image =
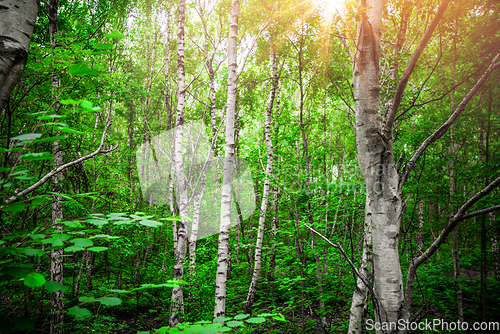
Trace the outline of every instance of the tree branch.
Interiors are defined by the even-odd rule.
[[[104,131],[102,135],[99,147],[93,152],[85,156],[73,161],[60,166],[58,168],[54,169],[41,178],[41,179],[29,187],[4,201],[8,204],[18,201],[20,197],[22,197],[32,192],[38,188],[42,185],[53,176],[72,166],[89,159],[101,153],[105,153],[113,150],[102,151],[107,131],[112,124],[108,116],[108,120],[105,126]],[[0,209],[6,206],[4,205],[0,207]]]
[[[439,22],[443,16],[446,9],[450,1],[451,0],[444,0],[437,12],[436,15],[431,23],[413,54],[398,84],[392,105],[388,112],[387,121],[385,125],[386,137],[388,138],[392,138],[392,130],[397,112],[401,103],[403,94],[407,85],[409,79],[414,70],[419,58],[427,44]]]
[[[457,107],[447,121],[425,140],[413,155],[404,168],[400,180],[400,190],[407,179],[409,174],[420,157],[429,145],[443,136],[465,108],[468,103],[486,81],[491,73],[496,69],[500,67],[500,63],[495,63],[499,55],[497,55],[492,61],[490,65],[476,84],[469,92]]]

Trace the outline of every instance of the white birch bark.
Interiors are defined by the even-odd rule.
[[[28,55],[29,48],[38,12],[39,0],[28,0],[24,1],[12,0],[0,0],[0,30],[0,111],[2,111],[6,102],[19,81],[24,69]]]
[[[245,313],[250,314],[252,311],[253,304],[254,302],[261,270],[262,250],[265,223],[265,219],[269,202],[269,192],[272,172],[273,170],[273,146],[271,138],[271,123],[273,106],[278,86],[278,79],[276,61],[276,54],[274,50],[271,53],[271,76],[272,78],[269,102],[265,114],[265,120],[264,133],[267,150],[267,162],[263,190],[263,197],[262,197],[257,236],[254,258],[254,269],[245,306]]]
[[[235,144],[234,131],[234,126],[237,86],[237,44],[238,22],[240,10],[240,0],[232,0],[229,25],[228,54],[228,92],[226,112],[226,130],[225,151],[223,173],[223,180],[221,196],[220,232],[219,239],[215,298],[214,317],[224,316],[226,308],[226,286],[228,265],[229,245],[229,239],[231,223],[232,183],[233,177],[233,160]]]
[[[184,58],[184,52],[185,42],[184,38],[185,10],[186,5],[185,0],[180,0],[178,10],[178,38],[177,61],[178,83],[177,124],[175,134],[175,150],[174,154],[177,183],[179,216],[177,247],[174,251],[175,256],[174,275],[174,280],[182,280],[184,277],[184,262],[186,255],[187,233],[188,200],[187,181],[184,171],[184,166],[182,153],[183,149],[183,132],[185,99],[185,81]],[[172,300],[170,318],[170,325],[175,327],[181,320],[181,316],[184,311],[184,299],[182,287],[173,287],[172,294]]]

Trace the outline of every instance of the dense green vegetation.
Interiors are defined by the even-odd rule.
[[[237,84],[235,130],[235,156],[249,164],[255,196],[255,211],[240,223],[241,212],[230,232],[225,319],[213,319],[219,240],[218,233],[197,240],[195,273],[190,272],[188,247],[183,280],[174,280],[175,252],[179,219],[177,190],[173,190],[170,202],[152,203],[141,188],[141,164],[136,163],[142,144],[177,126],[178,73],[178,1],[104,0],[42,0],[22,77],[1,111],[1,151],[0,331],[8,333],[132,333],[183,332],[300,333],[347,333],[356,276],[343,253],[306,227],[313,228],[342,249],[357,268],[362,266],[366,190],[356,149],[352,57],[356,57],[356,24],[363,15],[356,2],[346,1],[340,15],[320,1],[245,0],[241,4],[238,33],[238,65],[242,71]],[[430,246],[453,215],[468,199],[500,176],[500,93],[497,69],[480,89],[446,135],[431,145],[419,159],[406,184],[399,242],[400,257],[404,279],[412,260]],[[496,1],[452,0],[419,60],[403,96],[394,132],[394,154],[405,164],[424,140],[445,122],[500,51],[500,4]],[[497,321],[500,310],[500,256],[498,246],[500,213],[493,211],[461,221],[455,231],[418,270],[412,309],[418,322],[427,319],[458,320],[457,289],[461,289],[463,319],[470,324],[477,321]],[[227,65],[230,1],[187,1],[185,31],[186,122],[203,120],[207,134],[213,138],[215,156],[224,156],[228,71]],[[439,4],[434,1],[388,0],[384,6],[380,69],[381,106],[385,106]],[[270,183],[262,240],[262,267],[251,314],[245,311],[255,260],[266,177]],[[276,69],[278,84],[271,110],[270,137],[274,149],[272,171],[267,173],[266,114],[272,90],[272,66]],[[174,329],[169,321],[173,287],[182,287],[184,295],[182,323]],[[498,188],[476,203],[472,212],[500,204]],[[54,253],[62,260],[62,283],[54,277]],[[50,30],[51,5],[55,4],[58,30],[52,37]],[[365,318],[374,319],[373,299],[369,294]],[[54,219],[55,203],[61,203],[63,219]],[[63,164],[69,164],[56,175],[44,176]],[[404,34],[402,49],[395,51],[399,34]],[[211,73],[215,107],[211,108]],[[63,315],[64,320],[54,326],[54,317]],[[461,268],[454,267],[453,248]],[[53,304],[55,299],[63,301],[63,309]]]

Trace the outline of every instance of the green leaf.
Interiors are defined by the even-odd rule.
[[[84,248],[77,246],[69,246],[71,247],[67,247],[63,250],[66,252],[74,252],[84,250]]]
[[[98,52],[93,52],[90,54],[95,55],[113,54],[117,54],[117,52],[115,51],[96,51]]]
[[[55,233],[50,235],[53,237],[59,239],[63,241],[69,240],[71,237],[71,235],[67,234]]]
[[[87,220],[87,222],[97,226],[100,227],[101,227],[106,224],[108,223],[108,221],[99,219],[91,219]]]
[[[105,37],[110,38],[125,38],[125,36],[119,32],[117,31],[113,31],[109,34],[106,34]]]
[[[162,225],[163,224],[155,221],[149,220],[145,219],[147,220],[141,220],[140,219],[139,224],[146,226],[153,227],[157,227]]]
[[[97,300],[93,297],[80,296],[78,300],[83,303],[94,302]]]
[[[241,321],[228,321],[226,324],[227,326],[232,327],[238,327],[243,325],[244,323]]]
[[[54,247],[59,246],[63,246],[63,241],[61,239],[55,238],[50,238],[46,239],[43,239],[41,242],[44,244],[52,243],[52,244]]]
[[[45,281],[44,287],[47,291],[51,292],[60,291],[66,292],[69,288],[68,286],[64,286],[64,285],[58,282],[52,281],[47,281],[46,283]]]
[[[33,234],[29,236],[31,237],[29,238],[32,238],[34,240],[41,239],[45,238],[45,234]]]
[[[80,103],[79,101],[72,99],[68,99],[64,100],[60,100],[60,103],[63,105],[75,105]]]
[[[31,271],[27,269],[23,268],[14,268],[7,271],[8,275],[9,275],[16,278],[23,278],[30,274]]]
[[[40,249],[30,248],[17,248],[17,250],[19,253],[24,254],[28,256],[41,256],[45,254],[45,252]]]
[[[238,320],[242,320],[247,318],[251,315],[247,314],[239,314],[235,316],[234,319]]]
[[[286,321],[285,317],[280,313],[281,314],[271,317],[274,319],[280,321]]]
[[[149,334],[152,332],[148,331],[138,331],[137,334]]]
[[[92,247],[87,249],[90,251],[97,252],[105,251],[108,250],[108,247]]]
[[[47,115],[43,116],[37,117],[37,120],[44,120],[56,118],[63,118],[66,116],[56,115]]]
[[[256,323],[254,324],[265,322],[266,319],[265,318],[257,317],[252,317],[254,318],[250,318],[246,320],[246,322],[251,323]]]
[[[12,139],[10,140],[19,140],[23,141],[26,140],[33,140],[38,138],[42,136],[41,134],[35,134],[31,133],[33,134],[26,134],[10,138]]]
[[[74,239],[70,241],[73,242],[75,246],[80,247],[88,247],[93,246],[93,244],[92,240],[83,238],[76,238],[78,239]]]
[[[64,225],[70,228],[81,228],[84,226],[78,221],[66,221],[62,223],[64,224]]]
[[[86,134],[85,133],[74,129],[58,126],[57,125],[56,129],[62,132],[71,133],[82,135]]]
[[[55,136],[53,137],[49,137],[38,140],[36,140],[37,143],[44,142],[50,142],[54,141],[63,140],[67,138],[67,136]]]
[[[78,307],[79,306],[76,306],[69,309],[68,309],[67,313],[74,316],[78,318],[83,318],[91,316],[91,312],[87,309]]]
[[[31,153],[25,154],[21,156],[21,160],[31,161],[44,160],[52,160],[53,158],[52,154],[49,152],[43,152],[41,153]]]
[[[227,317],[223,316],[221,317],[215,318],[213,321],[214,323],[225,322],[233,319],[231,318],[233,317]]]
[[[112,49],[114,45],[115,44],[109,43],[102,43],[96,46],[97,51],[98,50]]]
[[[103,305],[110,306],[114,306],[119,305],[123,302],[122,301],[120,298],[114,297],[103,297],[97,300]]]
[[[24,284],[29,287],[38,287],[44,285],[46,281],[45,280],[44,276],[38,273],[34,273],[34,271],[24,278]]]
[[[89,68],[87,64],[74,64],[76,65],[71,65],[69,66],[69,70],[70,74],[79,76],[92,75],[98,74],[97,70]]]
[[[93,103],[89,102],[91,101],[86,100],[82,100],[80,104],[82,108],[88,110],[92,110],[93,106]]]
[[[15,214],[19,212],[24,210],[27,205],[28,204],[20,203],[14,203],[5,208],[2,208],[2,211],[9,212]]]

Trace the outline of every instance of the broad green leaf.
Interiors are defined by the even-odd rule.
[[[60,291],[66,292],[69,288],[68,286],[64,286],[64,285],[58,282],[52,281],[47,281],[46,283],[45,281],[44,287],[47,291],[51,292]]]
[[[224,316],[216,318],[212,321],[215,323],[221,322],[225,322],[233,319],[231,318],[233,317],[227,317]]]
[[[62,132],[78,134],[79,135],[83,135],[86,133],[74,129],[63,127],[58,126],[56,129]]]
[[[153,227],[157,227],[162,225],[163,224],[155,221],[149,220],[145,219],[147,220],[141,220],[140,219],[139,224],[146,226]]]
[[[78,300],[83,303],[92,302],[96,301],[97,300],[93,297],[80,296]]]
[[[71,235],[67,234],[55,233],[50,235],[53,237],[64,241],[71,239]]]
[[[34,240],[41,239],[45,238],[45,234],[33,234],[29,236],[31,237],[29,238],[32,238]]]
[[[22,140],[20,141],[29,140],[33,140],[38,138],[42,136],[41,134],[23,134],[25,135],[15,136],[17,137],[12,137],[11,140]]]
[[[90,54],[95,55],[113,54],[117,54],[117,52],[115,51],[96,51],[98,52],[93,52]]]
[[[252,317],[254,318],[250,318],[246,320],[246,322],[251,323],[257,323],[255,324],[265,322],[266,319],[261,317]]]
[[[82,100],[80,104],[83,109],[85,109],[92,110],[93,106],[93,103],[89,102],[91,101],[86,100]]]
[[[47,199],[43,197],[36,197],[38,198],[34,198],[31,203],[31,207],[34,207],[39,205],[45,202]]]
[[[52,243],[52,244],[54,247],[59,246],[63,246],[63,241],[61,239],[55,238],[50,238],[46,239],[43,239],[41,242],[44,244]]]
[[[241,321],[228,321],[226,324],[227,326],[232,327],[238,327],[243,325],[244,323]]]
[[[84,250],[84,248],[83,247],[75,246],[69,246],[71,247],[67,247],[63,250],[66,252],[74,252]]]
[[[97,226],[100,227],[101,227],[106,224],[108,223],[108,221],[99,219],[91,219],[87,220],[87,222]]]
[[[105,37],[110,38],[125,38],[125,36],[119,32],[117,31],[113,31],[109,34],[106,34]]]
[[[122,302],[122,300],[120,298],[114,297],[103,297],[97,300],[103,305],[112,306],[120,305]]]
[[[40,153],[28,153],[21,156],[21,160],[29,161],[44,160],[52,160],[53,158],[52,154],[49,152],[44,152]]]
[[[110,43],[102,43],[96,46],[97,51],[98,50],[101,50],[110,49],[114,47],[114,44]]]
[[[247,314],[239,314],[235,316],[234,319],[238,320],[242,320],[247,318],[251,315]]]
[[[277,314],[271,313],[264,313],[257,315],[260,317],[265,317],[274,316]]]
[[[78,239],[74,239],[70,241],[73,242],[75,246],[80,247],[88,247],[93,246],[93,244],[92,240],[83,238],[76,238]]]
[[[70,228],[81,228],[84,226],[78,221],[66,221],[62,223],[64,224],[64,225]]]
[[[77,307],[79,306],[76,306],[69,309],[68,309],[67,313],[74,316],[78,318],[84,318],[88,317],[92,315],[90,311],[88,309]]]
[[[34,271],[24,278],[24,284],[29,287],[38,287],[44,285],[46,281],[45,280],[44,276],[38,273],[34,273]]]
[[[9,207],[2,208],[2,211],[9,212],[15,214],[19,212],[24,210],[26,208],[27,204],[21,203],[13,203],[8,206]]]
[[[138,331],[137,334],[149,334],[152,332],[148,331]]]
[[[28,256],[41,256],[45,254],[45,252],[44,251],[40,249],[30,248],[17,248],[17,251],[22,254],[24,254]]]
[[[97,70],[89,68],[87,64],[74,64],[76,65],[71,65],[69,66],[69,70],[70,74],[79,76],[92,75],[98,74]]]
[[[108,250],[108,247],[92,247],[87,249],[90,251],[97,252],[105,251]]]
[[[38,143],[43,142],[50,142],[54,141],[63,140],[67,138],[67,136],[63,135],[65,136],[57,136],[49,137],[37,140],[36,142]]]
[[[63,100],[60,100],[60,103],[64,105],[75,105],[80,103],[79,101],[72,99],[67,99]]]
[[[44,120],[58,118],[63,118],[66,116],[56,115],[47,115],[38,117],[37,116],[37,120]]]
[[[16,278],[23,278],[30,274],[31,271],[27,269],[23,268],[14,268],[7,271],[8,275],[9,275]]]

